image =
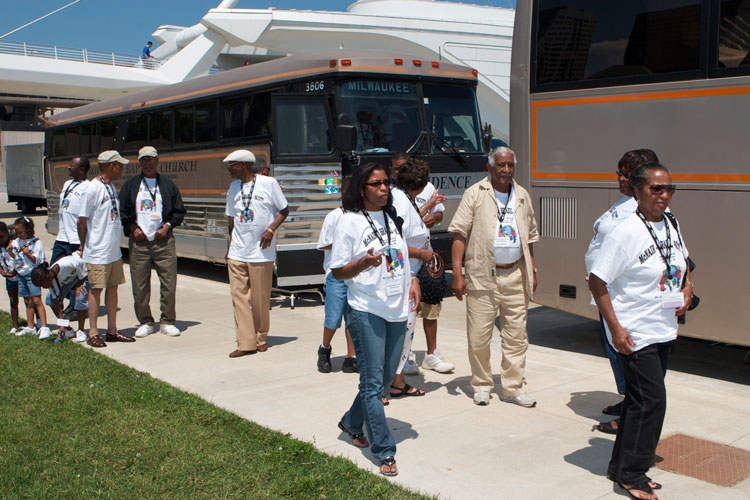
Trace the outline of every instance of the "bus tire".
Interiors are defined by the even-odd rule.
[[[20,202],[20,209],[23,214],[28,215],[36,213],[37,206],[35,201],[31,199],[27,198],[23,198]]]

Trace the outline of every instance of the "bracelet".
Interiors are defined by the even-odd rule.
[[[269,227],[265,230],[268,231],[272,234],[276,233],[275,232],[272,228]]]

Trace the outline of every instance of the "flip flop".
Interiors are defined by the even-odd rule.
[[[394,456],[389,456],[382,460],[380,466],[380,474],[387,476],[398,476],[398,470],[394,468],[396,467],[396,462]]]
[[[614,405],[611,405],[603,409],[602,412],[603,414],[615,416],[619,416],[621,413],[623,402],[621,402]]]
[[[618,428],[613,425],[613,422],[618,422],[619,425],[619,418],[611,421],[605,422],[600,422],[596,427],[597,430],[604,433],[615,435],[617,434]]]
[[[632,485],[624,485],[618,481],[617,484],[626,491],[628,495],[632,498],[636,500],[644,500],[639,497],[634,495],[632,491],[639,491],[644,493],[648,495],[651,495],[658,499],[654,494],[651,486],[648,480]]]
[[[369,443],[363,433],[356,434],[351,432],[345,427],[341,421],[337,424],[339,429],[350,437],[352,444],[356,447],[361,448],[365,448],[369,447]]]
[[[425,395],[425,391],[421,389],[416,388],[406,383],[403,388],[396,387],[392,385],[390,386],[389,395],[390,398],[409,397],[417,397]],[[394,389],[399,392],[393,392]],[[414,389],[413,393],[410,389]]]

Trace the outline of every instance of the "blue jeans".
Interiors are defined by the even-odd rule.
[[[388,427],[381,398],[385,389],[392,382],[400,357],[406,329],[406,321],[398,322],[388,322],[379,316],[347,308],[347,322],[356,352],[360,376],[359,391],[351,407],[341,420],[344,427],[354,434],[362,433],[365,422],[371,452],[376,459],[381,460],[390,456],[395,456],[396,443]]]
[[[600,321],[600,327],[605,348],[606,354],[609,359],[615,379],[617,388],[618,394],[625,395],[626,391],[626,382],[617,352],[610,343],[607,338],[604,322],[602,315],[599,315]]]
[[[324,327],[333,330],[337,330],[341,325],[342,317],[344,316],[347,305],[347,288],[346,283],[342,280],[336,280],[331,272],[326,278],[325,287],[325,312]]]
[[[56,240],[53,245],[52,251],[52,255],[49,261],[51,265],[55,264],[60,258],[70,255],[81,247],[79,244],[74,244],[67,242],[63,242]]]

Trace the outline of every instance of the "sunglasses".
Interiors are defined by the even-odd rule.
[[[649,188],[651,195],[659,195],[666,191],[668,194],[673,195],[676,190],[676,186],[671,184],[652,184]]]
[[[388,188],[391,184],[391,180],[386,178],[387,179],[377,180],[370,182],[365,183],[365,185],[378,189],[381,185],[385,185]]]
[[[616,174],[618,178],[621,177],[625,179],[629,179],[629,175],[622,171],[618,170],[614,172]]]

